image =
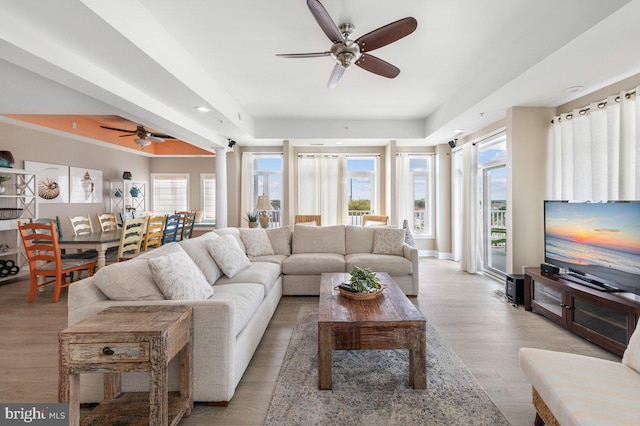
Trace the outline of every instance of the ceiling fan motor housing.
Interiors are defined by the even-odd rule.
[[[361,54],[358,44],[354,41],[347,39],[344,43],[340,42],[333,44],[330,51],[332,56],[345,68],[346,68],[354,62],[360,58]]]

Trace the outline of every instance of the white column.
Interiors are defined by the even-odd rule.
[[[216,186],[216,229],[224,228],[228,226],[227,214],[228,210],[227,203],[227,169],[226,160],[227,148],[215,149],[215,164]]]

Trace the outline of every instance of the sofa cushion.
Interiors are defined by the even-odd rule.
[[[215,232],[209,232],[198,237],[183,240],[177,243],[189,256],[200,269],[203,273],[208,283],[211,284],[215,283],[223,274],[223,273],[212,257],[206,243],[209,240],[220,238]]]
[[[333,253],[342,255],[346,254],[345,241],[345,225],[315,227],[296,224],[294,228],[292,246],[292,254],[307,253]]]
[[[258,228],[254,229],[244,228],[240,228],[240,235],[246,250],[247,257],[254,257],[274,254],[273,247],[265,229]]]
[[[207,281],[203,273],[184,250],[182,250],[162,256],[159,256],[148,259],[148,265],[154,280],[158,287],[162,292],[166,299],[171,300],[207,300],[214,292],[211,286]]]
[[[250,266],[251,263],[245,254],[241,249],[235,239],[232,235],[226,235],[216,239],[208,239],[206,242],[208,248],[211,255],[217,264],[226,276],[232,277],[242,270]]]
[[[288,226],[282,226],[284,227],[273,228],[267,229],[266,232],[271,243],[273,250],[274,254],[279,255],[285,255],[287,256],[291,254],[291,236],[292,238],[291,228]]]
[[[625,425],[636,424],[640,416],[640,378],[637,372],[621,363],[592,357],[532,348],[520,348],[520,366],[529,378],[533,386],[559,423],[563,425]]]
[[[157,248],[151,249],[136,256],[136,259],[147,259],[159,256],[162,256],[180,251],[180,247],[179,247],[178,243],[171,242],[163,245]]]
[[[623,355],[622,362],[629,367],[634,369],[636,372],[640,373],[640,327],[637,327],[631,337],[627,347]]]
[[[346,271],[351,271],[354,266],[369,268],[373,271],[378,272],[386,272],[393,276],[394,275],[408,275],[412,274],[412,262],[409,260],[401,256],[364,253],[357,253],[355,254],[349,254],[345,256],[346,266]]]
[[[238,228],[229,227],[227,228],[216,229],[214,232],[220,236],[230,235],[234,237],[238,243],[238,244],[242,251],[246,253],[246,249],[242,240],[240,236],[240,233]]]
[[[405,234],[405,230],[401,228],[394,228],[374,227],[374,240],[372,253],[377,254],[382,254],[402,256],[403,254],[403,247]]]
[[[255,257],[250,259],[251,262],[266,262],[273,263],[279,265],[281,270],[282,264],[288,257],[289,256],[283,255],[273,254],[275,255],[263,256]]]
[[[149,268],[146,258],[136,258],[129,260],[109,265],[97,271],[94,277],[94,283],[109,299],[114,300],[126,301],[133,300],[165,300],[164,295],[156,285]]]
[[[361,253],[372,253],[374,239],[375,229],[370,227],[366,227],[350,225],[347,225],[345,230],[346,236],[346,254]]]
[[[240,284],[218,285],[214,286],[215,292],[210,300],[224,300],[233,302],[233,308],[235,324],[233,332],[236,337],[241,332],[257,311],[263,302],[264,296],[264,287],[259,284]]]
[[[280,266],[274,263],[264,262],[254,262],[249,266],[232,277],[221,277],[213,288],[217,288],[220,285],[239,283],[257,283],[263,285],[265,289],[264,293],[267,294],[271,291],[281,272]]]
[[[284,274],[311,275],[315,275],[327,272],[346,272],[344,256],[333,253],[302,253],[300,254],[294,254],[288,257],[282,264],[282,269]]]

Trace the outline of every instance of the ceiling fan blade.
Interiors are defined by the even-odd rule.
[[[277,54],[275,55],[279,57],[290,58],[306,58],[321,57],[330,56],[330,52],[326,51],[328,52],[307,53],[287,54]]]
[[[147,137],[152,138],[150,137],[154,137],[160,139],[175,139],[175,138],[169,135],[160,133],[151,132],[147,132]],[[164,140],[160,141],[163,142],[164,142]]]
[[[126,137],[135,136],[136,134],[134,131],[133,133],[129,133],[124,135],[120,135],[119,137]]]
[[[417,22],[415,18],[411,17],[407,17],[391,23],[370,32],[358,38],[356,41],[360,48],[361,52],[369,52],[387,45],[396,41],[414,32],[417,27]]]
[[[311,12],[323,31],[333,43],[344,42],[344,37],[326,10],[318,0],[307,0],[307,4]]]
[[[400,69],[389,63],[372,55],[368,54],[362,54],[355,64],[361,68],[378,75],[389,78],[394,78],[400,73]]]
[[[136,132],[136,130],[128,130],[116,128],[105,126],[99,126],[102,128],[110,130],[125,132],[135,134]]]
[[[329,80],[327,86],[329,89],[333,88],[337,85],[341,78],[344,73],[345,69],[341,64],[337,63],[336,64],[333,69]]]

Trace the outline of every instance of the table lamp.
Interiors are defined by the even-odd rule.
[[[271,219],[267,213],[267,211],[273,210],[272,209],[271,203],[268,195],[258,196],[257,204],[255,209],[262,212],[259,217],[259,223],[262,228],[267,228]]]

